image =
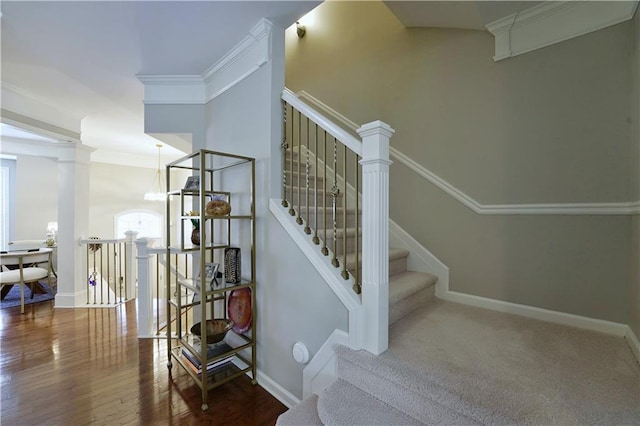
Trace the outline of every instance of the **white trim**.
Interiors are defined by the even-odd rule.
[[[205,103],[205,84],[202,76],[194,75],[137,75],[138,80],[144,84],[144,96],[143,100],[144,104],[201,104]]]
[[[625,338],[631,350],[636,358],[636,359],[640,364],[640,342],[635,334],[631,328],[627,324],[626,329]]]
[[[632,18],[639,1],[605,1],[601,2],[587,1],[546,1],[529,9],[513,14],[490,23],[485,27],[495,36],[495,51],[494,62],[558,43],[582,35],[602,29],[628,20]]]
[[[340,344],[348,347],[349,338],[346,332],[336,328],[318,350],[311,360],[303,370],[303,400],[314,394],[319,395],[325,388],[329,387],[336,377],[335,360],[335,345]]]
[[[555,311],[488,298],[451,291],[448,290],[439,296],[441,299],[454,302],[521,316],[538,320],[600,332],[616,336],[622,337],[626,335],[628,326],[624,324],[603,320],[586,317],[578,315]]]
[[[623,215],[640,214],[640,201],[599,203],[573,203],[507,204],[484,205],[463,192],[393,147],[389,147],[390,156],[433,184],[476,213],[484,215],[513,215],[517,214],[538,215]],[[305,91],[297,92],[296,98],[308,103],[340,124],[350,131],[355,132],[359,125],[333,109]]]
[[[390,246],[395,247],[404,248],[410,252],[407,262],[408,270],[422,272],[430,273],[439,277],[435,289],[436,298],[449,289],[449,268],[434,255],[397,224],[389,218],[389,240]]]
[[[627,215],[640,213],[640,201],[628,202],[592,203],[551,203],[529,204],[495,204],[483,205],[463,192],[396,149],[391,146],[390,151],[391,157],[404,165],[439,188],[476,213],[484,215],[503,215],[507,214],[514,215],[521,214],[534,215]]]
[[[240,82],[271,60],[270,41],[272,23],[265,19],[261,19],[250,31],[248,35],[211,67],[201,75],[141,75],[137,76],[144,86],[144,104],[204,104],[212,100]]]
[[[257,370],[257,378],[258,384],[288,408],[291,408],[302,401],[288,391],[282,386],[270,377],[260,370]]]
[[[355,132],[360,126],[324,103],[307,92],[305,91],[300,91],[295,95],[300,99],[314,107],[334,120],[338,122],[351,131]]]
[[[360,139],[350,134],[342,128],[326,118],[317,111],[304,102],[295,94],[285,87],[282,94],[282,99],[294,107],[328,133],[339,140],[351,150],[360,156],[362,156],[362,143]]]

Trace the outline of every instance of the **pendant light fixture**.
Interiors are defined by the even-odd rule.
[[[167,197],[165,192],[162,187],[162,178],[160,162],[160,150],[163,145],[161,144],[156,144],[158,151],[158,165],[156,173],[153,181],[149,191],[144,195],[144,200],[155,201],[165,201]]]

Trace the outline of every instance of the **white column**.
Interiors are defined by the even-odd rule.
[[[362,285],[363,329],[362,348],[372,353],[379,354],[388,349],[389,298],[389,239],[388,235],[389,201],[389,140],[395,131],[388,125],[380,120],[362,125],[357,131],[363,142],[362,161],[361,159],[363,181],[362,194]]]
[[[57,243],[58,249],[58,289],[55,300],[55,307],[62,308],[74,307],[86,304],[86,297],[88,277],[85,272],[85,256],[83,248],[78,242],[87,235],[89,226],[90,153],[92,149],[81,144],[65,142],[58,145],[58,221],[59,225]]]
[[[126,271],[126,291],[127,301],[136,298],[136,262],[134,262],[136,249],[136,237],[138,233],[135,231],[125,231],[126,243],[126,248],[127,258],[125,259]]]
[[[153,294],[150,279],[150,265],[149,261],[150,255],[148,249],[148,240],[145,238],[141,238],[135,241],[137,253],[136,257],[137,261],[137,281],[138,285],[137,306],[137,316],[138,338],[145,338],[154,337],[153,324]]]

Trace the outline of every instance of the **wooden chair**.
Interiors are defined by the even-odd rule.
[[[2,268],[2,272],[0,272],[0,286],[3,290],[7,286],[12,286],[18,283],[21,287],[21,313],[24,313],[24,288],[28,283],[33,297],[34,285],[44,278],[48,279],[50,291],[53,291],[51,279],[52,271],[52,254],[53,250],[48,248],[42,248],[36,251],[24,251],[4,253],[0,254],[0,264]],[[40,266],[45,263],[48,264],[46,268]]]

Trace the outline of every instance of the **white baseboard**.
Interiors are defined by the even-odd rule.
[[[624,336],[628,344],[636,358],[636,359],[640,364],[640,341],[631,328],[627,325],[625,336]]]
[[[514,314],[543,321],[585,329],[622,337],[627,334],[627,325],[604,320],[595,319],[587,317],[540,308],[471,295],[448,290],[439,296],[441,299],[483,308],[506,313]]]
[[[267,375],[262,372],[263,371],[258,370],[257,373],[258,384],[262,387],[282,403],[288,408],[291,408],[302,401],[288,391],[278,383]]]

